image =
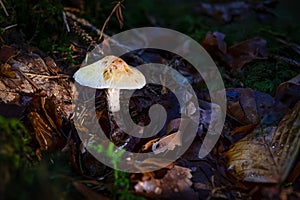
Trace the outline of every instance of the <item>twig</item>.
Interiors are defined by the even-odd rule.
[[[5,31],[9,29],[17,26],[19,24],[12,24],[14,25],[10,25],[2,29]],[[0,0],[0,1],[1,1],[2,0]]]
[[[38,91],[42,90],[28,77],[28,76],[18,68],[17,67],[13,67],[13,69],[19,72],[35,89],[36,87],[37,92]]]
[[[63,11],[62,10],[62,14],[63,20],[64,22],[68,32],[70,32],[70,29],[67,21],[65,12]]]
[[[0,3],[7,17],[9,16],[9,15],[4,4],[3,4],[2,0],[0,0]]]
[[[286,57],[277,55],[271,55],[271,57],[277,60],[282,61],[288,64],[293,66],[300,67],[300,62],[296,60]]]
[[[74,24],[73,28],[75,29],[75,33],[79,34],[82,37],[86,38],[90,40],[91,39],[89,35],[82,29],[77,25],[79,24],[90,29],[95,32],[96,32],[97,36],[101,34],[101,30],[100,30],[95,26],[90,23],[90,22],[83,18],[79,18],[74,14],[70,12],[67,10],[65,10],[65,14],[67,18],[71,21],[71,29],[73,24]],[[109,42],[114,45],[124,49],[126,52],[130,52],[134,50],[129,46],[127,46],[114,39],[108,35],[103,32],[102,33],[102,37]],[[130,53],[128,56],[138,61],[139,64],[144,64],[145,62],[142,58],[134,54]],[[121,3],[125,0],[122,1],[118,3]],[[96,43],[94,40],[92,42]],[[74,23],[77,22],[78,24]]]
[[[99,42],[101,41],[104,30],[106,27],[109,21],[112,16],[121,5],[124,1],[124,0],[120,1],[115,5],[115,6],[108,17],[104,23],[102,27],[98,41]]]
[[[68,11],[65,11],[66,16],[80,24],[91,29],[91,30],[96,32],[99,36],[101,32],[97,27],[93,26],[90,22],[82,18],[79,18],[75,15]],[[128,52],[132,51],[132,49],[125,45],[124,45],[113,39],[111,37],[104,33],[102,33],[103,38],[108,40],[109,41],[113,44],[127,50]]]
[[[277,38],[277,41],[281,42],[281,43],[286,45],[290,47],[292,47],[292,48],[296,53],[300,54],[300,45],[297,44],[292,42],[289,42],[279,38]]]
[[[38,77],[48,79],[57,79],[66,78],[70,78],[70,76],[65,74],[61,74],[53,76],[45,75],[31,73],[23,72],[24,74],[34,77]]]

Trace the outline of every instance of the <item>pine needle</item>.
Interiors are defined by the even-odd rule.
[[[3,4],[2,0],[0,0],[0,3],[7,17],[9,16],[9,15],[4,4]]]

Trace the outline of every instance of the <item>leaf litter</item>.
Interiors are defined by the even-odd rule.
[[[281,183],[285,180],[293,165],[298,154],[300,145],[300,111],[300,103],[297,103],[293,109],[283,118],[277,127],[259,127],[242,139],[233,145],[225,154],[228,160],[228,170],[232,173],[239,179],[245,181],[265,183]]]
[[[227,106],[228,110],[226,123],[219,141],[210,154],[204,159],[199,159],[197,155],[210,122],[215,117],[211,115],[211,110],[215,106],[210,104],[209,99],[199,100],[200,122],[197,135],[192,145],[182,157],[169,166],[153,173],[136,174],[131,177],[131,192],[151,199],[170,198],[178,199],[190,197],[194,199],[201,198],[239,198],[251,196],[256,191],[248,191],[257,187],[251,183],[284,183],[297,162],[297,157],[299,150],[299,120],[299,76],[281,84],[277,89],[275,97],[249,88],[228,88],[226,92],[228,102]],[[26,53],[12,46],[3,46],[0,52],[1,69],[0,73],[1,105],[1,114],[9,114],[5,106],[17,106],[15,110],[16,116],[27,115],[26,122],[36,143],[37,155],[41,160],[45,152],[54,149],[59,149],[68,154],[72,166],[75,172],[86,178],[98,181],[88,182],[73,180],[74,188],[87,198],[105,198],[110,195],[102,191],[110,190],[106,185],[110,185],[112,181],[111,171],[96,160],[84,149],[82,141],[79,140],[70,118],[72,114],[72,106],[69,102],[72,85],[60,71],[54,61],[44,58],[36,53]],[[159,153],[171,151],[182,144],[183,139],[178,129],[181,119],[176,105],[170,104],[169,98],[173,98],[169,91],[165,88],[157,86],[152,86],[142,90],[135,92],[129,105],[133,119],[142,124],[146,124],[150,121],[146,114],[150,106],[155,103],[163,104],[171,114],[163,130],[154,137],[138,140],[126,136],[121,132],[114,140],[122,143],[128,143],[128,149],[137,152],[144,152],[151,151]],[[266,40],[259,37],[251,38],[231,46],[227,47],[225,34],[216,31],[207,33],[202,43],[218,64],[226,67],[226,73],[231,74],[238,71],[242,71],[247,64],[257,60],[270,58]],[[240,2],[217,4],[201,4],[202,13],[228,23],[238,18],[242,20],[253,8],[257,15],[262,18],[270,14],[266,8],[271,8],[275,1],[266,1],[255,4]],[[174,55],[153,50],[144,51],[123,56],[135,66],[144,62],[154,62],[167,63],[185,76],[194,86],[203,82],[200,76],[195,71],[190,64]],[[109,136],[111,129],[118,129],[108,118],[104,96],[102,91],[98,91],[97,106],[97,117]],[[160,166],[160,160],[148,158],[145,162]],[[283,41],[298,53],[298,44]],[[289,196],[296,192],[283,189],[279,194]],[[120,9],[116,13],[121,26],[124,20]],[[277,189],[265,187],[262,191],[272,191]],[[197,95],[202,96],[202,90],[198,90]],[[90,131],[82,127],[88,135]],[[162,94],[160,99],[155,98]]]

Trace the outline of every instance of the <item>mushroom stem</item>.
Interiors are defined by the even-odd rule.
[[[116,112],[120,110],[120,102],[119,98],[120,94],[120,90],[118,89],[112,88],[108,88],[107,91],[107,98],[108,108],[110,112]]]

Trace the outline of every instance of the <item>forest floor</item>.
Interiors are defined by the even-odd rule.
[[[26,1],[18,0],[9,1],[1,0],[0,29],[1,48],[0,53],[0,175],[2,179],[0,186],[0,199],[196,199],[300,199],[300,55],[300,32],[299,15],[300,3],[273,0],[259,1],[254,0],[244,1],[174,1],[142,0],[134,2],[129,0],[119,2],[78,0],[61,2],[57,0]],[[74,104],[78,99],[79,88],[75,89],[74,73],[84,65],[89,64],[102,57],[115,45],[119,48],[131,49],[113,40],[115,34],[140,27],[161,27],[175,30],[186,35],[200,44],[211,57],[216,66],[224,84],[226,101],[226,114],[219,139],[205,158],[199,157],[199,152],[211,127],[215,127],[223,107],[214,102],[210,95],[219,92],[217,88],[208,88],[216,78],[213,73],[204,78],[187,59],[168,51],[150,48],[128,52],[120,57],[133,67],[148,63],[162,63],[179,72],[187,81],[176,82],[176,91],[182,94],[186,108],[195,105],[189,93],[185,93],[185,83],[190,84],[197,98],[197,120],[192,121],[183,117],[173,91],[161,85],[149,84],[133,93],[127,105],[132,120],[139,125],[148,125],[152,119],[148,114],[150,107],[155,104],[163,105],[168,115],[163,128],[154,136],[145,139],[130,136],[120,129],[108,108],[106,91],[100,88],[92,98],[93,110],[96,106],[95,117],[89,109],[74,110]],[[176,159],[164,164],[162,160],[148,157],[133,164],[130,172],[114,169],[96,159],[98,155],[119,169],[130,163],[125,150],[141,154],[151,153],[168,156],[172,151],[179,151],[190,138],[181,129],[181,124],[188,124],[189,128],[196,127],[196,131],[186,151]],[[90,127],[94,127],[93,119],[104,133],[118,148],[102,143],[88,146],[97,142]],[[134,45],[149,41],[142,37],[136,41],[129,41]],[[189,43],[177,44],[180,49],[189,50]],[[156,171],[143,172],[144,165],[154,167]],[[144,132],[136,126],[129,131],[136,134]],[[175,79],[175,75],[163,72],[162,76]],[[161,114],[153,113],[154,119],[161,119]],[[163,40],[176,44],[170,37]],[[161,83],[172,82],[161,78]],[[83,92],[83,98],[87,98],[88,92]]]

